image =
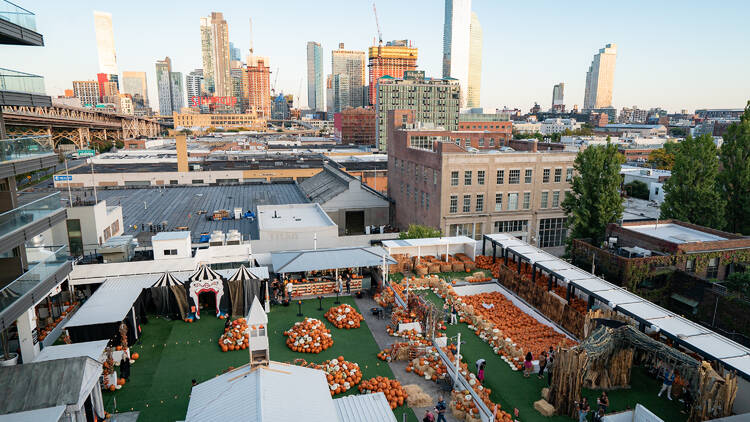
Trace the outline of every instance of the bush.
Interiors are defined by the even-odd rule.
[[[422,225],[410,224],[408,230],[399,234],[399,239],[411,239],[426,238],[441,237],[442,233],[440,230],[432,227]]]
[[[625,184],[625,189],[629,196],[646,200],[650,199],[649,198],[649,189],[647,185],[643,182],[636,180],[632,181],[632,182]]]

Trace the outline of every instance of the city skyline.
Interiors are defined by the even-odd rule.
[[[543,13],[528,6],[475,0],[471,6],[481,18],[495,19],[500,16],[535,17],[539,29],[529,34],[522,19],[509,19],[502,28],[485,26],[481,105],[489,110],[505,106],[527,109],[536,102],[546,104],[549,100],[549,87],[561,81],[566,83],[566,108],[583,107],[584,77],[593,53],[607,43],[618,43],[617,73],[613,96],[614,108],[637,104],[640,108],[661,107],[671,110],[743,106],[750,84],[742,75],[748,64],[747,55],[737,54],[750,39],[736,10],[748,7],[737,1],[734,13],[716,11],[723,23],[720,27],[713,23],[707,25],[687,7],[670,11],[672,20],[655,25],[631,7],[611,5],[610,15],[617,16],[616,22],[601,22],[586,5],[548,5]],[[138,13],[137,3],[124,6],[112,5],[104,10],[112,14],[118,69],[147,72],[149,98],[157,98],[153,62],[168,55],[179,65],[176,70],[186,74],[196,68],[202,68],[198,19],[215,11],[223,12],[229,27],[229,37],[245,56],[247,49],[248,18],[253,17],[256,49],[263,51],[280,70],[276,91],[299,95],[302,105],[307,103],[306,88],[299,92],[300,80],[306,81],[306,41],[319,41],[323,49],[324,74],[330,73],[330,53],[342,41],[349,48],[364,51],[372,44],[376,29],[370,4],[343,4],[334,16],[349,16],[334,28],[319,30],[313,18],[326,19],[320,11],[303,3],[292,14],[283,11],[290,24],[300,29],[295,35],[279,36],[274,30],[274,18],[284,9],[278,5],[256,10],[227,2],[210,5],[187,2],[184,8],[168,11],[174,16],[167,25],[156,18],[165,6],[148,4],[154,11],[148,14]],[[29,72],[44,75],[48,94],[61,96],[74,80],[93,80],[99,68],[92,12],[103,8],[94,2],[65,5],[42,1],[37,8],[37,25],[46,36],[48,46],[30,49],[7,46],[7,66],[16,67],[22,64]],[[415,22],[399,14],[399,2],[380,1],[378,7],[384,39],[410,39],[420,50],[419,68],[432,77],[441,77],[443,5],[423,3],[424,16]],[[706,30],[696,41],[688,43],[689,27],[700,24]],[[632,28],[650,24],[648,35]],[[155,31],[139,31],[141,25],[153,27]],[[75,45],[75,60],[71,60],[71,44]],[[62,69],[49,63],[67,63]],[[561,26],[559,13],[566,19]],[[58,24],[63,16],[66,25]]]

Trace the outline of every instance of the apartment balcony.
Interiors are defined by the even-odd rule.
[[[51,98],[46,94],[44,78],[41,76],[4,68],[0,68],[0,106],[36,106],[49,107],[52,105]],[[3,21],[0,18],[0,27]],[[0,0],[1,5],[3,0]]]
[[[36,31],[36,19],[35,14],[7,0],[0,0],[0,44],[22,45],[35,46],[44,46],[43,36]]]
[[[6,252],[30,240],[39,234],[65,220],[67,215],[65,208],[61,207],[60,191],[21,205],[0,215],[0,253]]]
[[[50,291],[63,282],[72,269],[72,262],[69,256],[67,246],[61,247],[38,247],[25,249],[29,259],[28,270],[20,276],[6,285],[0,288],[0,330],[4,330],[12,324],[16,319],[50,293]]]
[[[5,178],[27,173],[29,172],[56,166],[59,160],[53,149],[50,147],[51,143],[49,135],[42,136],[32,136],[3,139],[0,140],[0,178]]]

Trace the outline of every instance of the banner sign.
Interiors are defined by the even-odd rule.
[[[229,106],[234,106],[237,102],[237,97],[217,97],[191,96],[190,99],[191,107],[197,107],[201,105],[219,104]]]

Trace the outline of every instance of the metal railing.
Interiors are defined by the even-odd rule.
[[[0,237],[4,236],[16,230],[41,219],[45,218],[62,209],[60,199],[61,198],[60,191],[52,194],[16,208],[0,214]]]
[[[36,21],[35,14],[7,0],[0,0],[0,18],[18,25],[30,30],[36,31]]]
[[[65,265],[69,259],[68,249],[66,245],[61,247],[44,247],[26,248],[27,256],[35,258],[35,261],[30,261],[28,270],[16,279],[0,290],[0,312],[3,311],[39,284],[57,272],[61,266]]]
[[[4,139],[0,140],[0,161],[6,161],[30,158],[45,154],[54,154],[54,150],[47,145],[51,144],[49,135],[42,135],[40,136],[29,136]]]

